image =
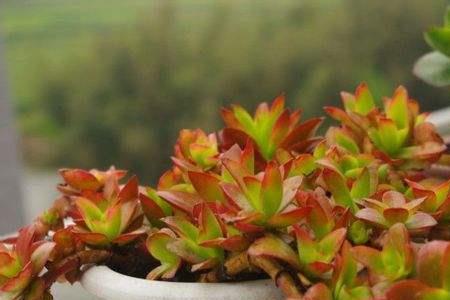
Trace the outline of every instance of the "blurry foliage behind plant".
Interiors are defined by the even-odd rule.
[[[416,63],[414,67],[414,73],[420,78],[426,82],[435,86],[441,87],[450,85],[450,6],[449,6],[444,17],[444,26],[440,27],[434,26],[425,32],[424,37],[427,42],[435,51],[423,55]]]
[[[366,80],[377,96],[387,92],[400,83],[406,85],[414,97],[426,100],[421,103],[426,111],[448,105],[448,90],[435,90],[411,76],[410,70],[415,58],[426,51],[422,38],[423,30],[440,19],[446,1],[401,0],[383,1],[342,0],[338,1],[287,1],[277,5],[275,1],[218,1],[202,2],[204,15],[188,9],[190,1],[153,1],[136,26],[131,30],[98,36],[77,54],[72,55],[61,63],[39,63],[29,67],[36,81],[29,83],[31,98],[22,106],[19,98],[18,108],[26,156],[31,163],[49,166],[56,165],[103,168],[112,163],[150,179],[156,178],[170,164],[165,158],[172,150],[179,128],[206,128],[214,131],[221,122],[217,113],[218,107],[233,102],[243,103],[248,107],[284,91],[293,107],[301,107],[308,116],[323,114],[321,106],[339,103],[338,91],[353,88],[360,80]]]

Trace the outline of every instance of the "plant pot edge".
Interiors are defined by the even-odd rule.
[[[110,300],[166,300],[170,299],[197,300],[228,300],[235,299],[258,300],[271,300],[284,299],[282,293],[274,284],[271,280],[261,280],[231,283],[199,283],[177,282],[152,281],[123,275],[112,270],[105,266],[93,266],[84,273],[80,281],[83,288],[93,295],[101,299]]]

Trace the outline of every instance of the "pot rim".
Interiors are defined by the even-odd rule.
[[[105,266],[93,266],[84,273],[80,281],[82,286],[90,293],[102,299],[125,299],[129,300],[148,299],[194,299],[198,300],[207,299],[225,300],[232,299],[283,299],[282,294],[270,279],[224,283],[173,282],[161,281],[153,281],[124,275],[114,271]]]

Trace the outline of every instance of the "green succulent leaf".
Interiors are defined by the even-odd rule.
[[[425,33],[425,39],[430,46],[436,50],[449,57],[450,55],[450,27],[434,27],[430,29]]]
[[[282,201],[283,195],[283,183],[282,179],[281,174],[276,164],[269,163],[267,167],[262,181],[260,195],[259,195],[262,200],[262,210],[266,217],[269,217],[275,214],[278,210]]]
[[[415,64],[413,71],[415,75],[427,83],[438,87],[442,87],[450,85],[450,58],[436,51],[424,55],[420,58],[418,60]]]

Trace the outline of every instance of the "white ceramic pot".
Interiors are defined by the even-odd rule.
[[[100,299],[109,300],[171,300],[175,299],[190,300],[234,300],[238,299],[253,300],[280,300],[284,298],[280,290],[277,289],[271,280],[262,280],[234,283],[194,283],[172,282],[152,281],[126,276],[113,271],[105,266],[95,266],[86,271],[81,280],[81,284],[86,290]]]

